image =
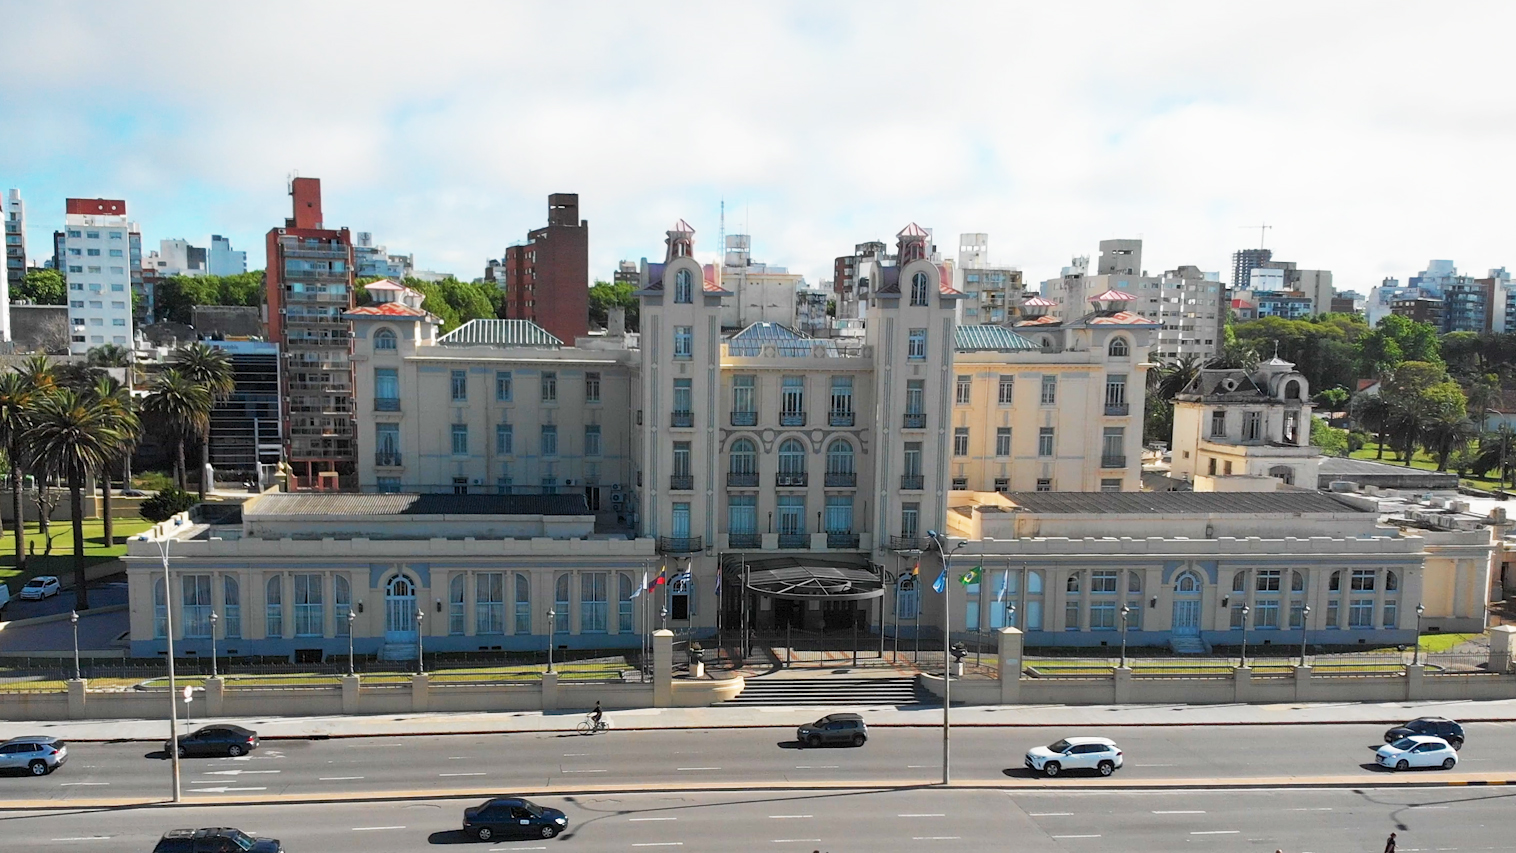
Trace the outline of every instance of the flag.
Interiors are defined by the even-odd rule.
[[[718,570],[715,578],[714,589],[715,594],[719,597],[721,593],[723,572]]]
[[[919,557],[911,569],[910,574],[913,576],[919,576],[920,572],[920,560]]]
[[[932,587],[935,592],[940,594],[945,592],[946,586],[946,568],[944,568],[934,582]]]
[[[648,584],[648,575],[646,571],[644,572],[641,586],[631,594],[630,598],[635,598],[642,594],[647,590]]]
[[[660,569],[660,573],[653,581],[651,586],[649,587],[650,591],[654,587],[667,584],[666,567]]]
[[[960,581],[965,587],[981,583],[982,571],[982,565],[974,568],[960,577]]]
[[[1009,569],[1006,569],[998,592],[996,598],[997,603],[1003,601],[1007,593],[1008,585]]]
[[[676,586],[689,583],[692,579],[692,574],[688,569],[675,575],[670,582],[671,586]]]

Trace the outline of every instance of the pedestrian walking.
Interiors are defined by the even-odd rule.
[[[1397,837],[1395,832],[1391,832],[1385,844],[1384,853],[1396,853],[1396,839]]]

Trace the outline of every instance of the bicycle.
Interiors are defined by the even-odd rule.
[[[587,716],[586,719],[580,722],[575,730],[581,735],[591,735],[608,730],[610,726],[609,722],[603,719],[596,721]]]

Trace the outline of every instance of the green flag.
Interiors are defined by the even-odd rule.
[[[960,577],[961,583],[966,586],[974,585],[980,583],[983,569],[982,565],[974,568]]]

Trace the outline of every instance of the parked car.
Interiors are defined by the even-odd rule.
[[[1465,740],[1464,730],[1457,722],[1441,717],[1421,717],[1410,721],[1403,725],[1388,729],[1384,735],[1384,743],[1392,743],[1409,736],[1422,735],[1440,738],[1448,742],[1455,750],[1463,748]]]
[[[481,841],[505,838],[552,838],[566,829],[568,821],[563,811],[538,805],[526,799],[509,797],[496,797],[478,806],[467,808],[464,813],[463,830]]]
[[[1034,747],[1025,755],[1025,764],[1028,768],[1052,777],[1065,770],[1083,769],[1096,771],[1103,776],[1108,776],[1123,766],[1123,754],[1111,739],[1100,737],[1067,737],[1045,747]]]
[[[179,756],[182,758],[194,755],[225,755],[233,757],[240,756],[258,747],[258,738],[256,732],[234,725],[220,724],[202,728],[178,739]],[[173,749],[172,741],[166,741],[164,745],[165,755]]]
[[[21,600],[38,600],[57,595],[60,590],[60,582],[57,576],[37,576],[28,581],[22,588],[19,594]]]
[[[152,853],[283,853],[282,843],[277,839],[255,838],[234,828],[175,829],[166,832],[155,847]]]
[[[3,582],[0,582],[0,612],[3,612],[3,608],[8,604],[11,598],[10,591],[8,585]]]
[[[1376,761],[1381,766],[1399,771],[1417,767],[1438,767],[1450,770],[1456,766],[1458,759],[1456,751],[1448,742],[1438,737],[1422,735],[1411,735],[1380,747],[1376,752]]]
[[[868,738],[867,727],[860,715],[853,713],[838,713],[825,716],[813,723],[798,727],[796,735],[798,741],[806,746],[817,747],[827,744],[840,744],[856,746],[862,746]]]
[[[22,770],[36,776],[46,775],[62,766],[67,760],[67,746],[62,740],[49,736],[20,736],[0,744],[0,770]]]

